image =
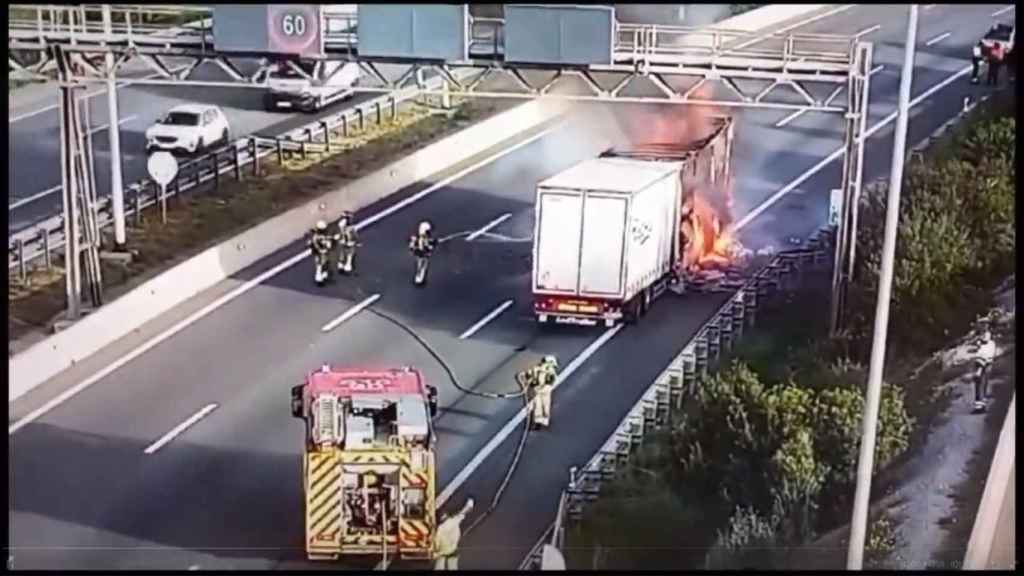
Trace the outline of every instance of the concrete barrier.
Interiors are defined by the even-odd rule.
[[[772,4],[748,12],[731,17],[710,26],[709,28],[733,31],[745,31],[750,32],[762,30],[785,22],[791,19],[811,14],[829,7],[836,8],[840,6],[828,4]]]
[[[142,326],[147,322],[299,238],[319,219],[333,219],[346,210],[357,210],[459,163],[564,113],[568,107],[566,103],[534,100],[518,106],[449,136],[379,170],[254,227],[168,270],[93,312],[63,331],[47,338],[9,359],[9,403],[54,376]]]
[[[968,545],[963,568],[967,570],[1012,570],[1016,567],[1015,548],[1015,423],[1016,415],[1014,395],[1007,412],[986,482],[985,487]]]

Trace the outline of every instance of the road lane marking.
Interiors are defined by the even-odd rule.
[[[991,14],[991,17],[995,18],[1000,16],[1005,13],[1015,9],[1015,5],[1011,5],[1011,6],[1006,7],[995,12]]]
[[[856,33],[854,37],[859,39],[861,37],[874,32],[880,29],[882,25],[874,25],[874,26],[867,28]]]
[[[9,119],[9,124],[38,115],[44,112],[57,109],[60,104],[55,104],[30,112]],[[106,93],[106,88],[102,88],[95,91],[84,94],[84,99],[91,99],[95,97]],[[132,80],[121,81],[116,84],[117,89],[134,84]],[[173,75],[188,68],[188,65],[183,65],[169,70]],[[162,74],[154,73],[141,78],[141,80],[152,79],[162,76]]]
[[[794,112],[779,121],[775,125],[776,128],[782,127],[798,117],[809,111],[809,110],[805,108]],[[838,95],[844,86],[837,86],[822,105],[829,106]],[[869,72],[869,76],[875,72],[876,70]],[[877,68],[881,69],[882,65]]]
[[[507,213],[492,221],[482,228],[474,232],[467,237],[466,241],[472,241],[481,235],[486,233],[506,220],[511,217],[511,213]]]
[[[459,339],[467,339],[480,330],[486,324],[498,316],[514,303],[514,300],[510,299],[502,303],[502,304],[459,336]]]
[[[312,252],[307,249],[302,252],[275,266],[250,280],[185,318],[166,330],[150,339],[140,346],[46,403],[9,427],[9,436],[17,431],[50,411],[95,383],[214,311],[237,298],[265,281],[307,258]],[[543,137],[562,126],[568,120],[564,119],[517,144],[499,151],[444,179],[422,191],[358,223],[355,227],[358,230],[370,225],[485,166]]]
[[[185,421],[180,424],[144,450],[145,454],[153,454],[188,428],[206,416],[218,407],[218,403],[211,403]]]
[[[925,46],[929,47],[937,43],[950,36],[952,32],[946,32],[939,35],[926,42]]]
[[[380,294],[374,294],[346,311],[335,319],[322,327],[322,332],[328,332],[350,319],[374,303],[380,298]]]
[[[925,11],[927,11],[937,6],[937,4],[928,4],[923,7],[924,12]]]
[[[770,32],[763,34],[758,37],[730,48],[726,48],[724,52],[736,51],[741,50],[746,47],[766,39],[771,36],[783,33],[788,31],[846,11],[858,5],[855,4],[848,4],[839,6],[827,12],[795,23],[775,31]]]
[[[869,72],[869,77],[872,76],[877,73],[884,69],[885,65],[878,65]]]
[[[436,501],[436,507],[441,508],[475,471],[492,452],[500,446],[525,418],[527,413],[525,406],[502,428],[449,483],[438,497]],[[623,323],[607,330],[578,355],[558,376],[552,388],[554,390],[566,380],[603,346],[609,341],[624,327]]]
[[[62,185],[58,185],[26,198],[21,199],[9,205],[9,212],[23,205],[27,204],[51,194],[59,191],[62,189]]]
[[[781,189],[756,208],[739,220],[734,227],[734,230],[740,230],[784,196],[793,190],[830,163],[843,155],[845,149],[841,147]],[[913,108],[935,93],[971,71],[971,66],[967,66],[940,83],[934,86],[910,102],[908,107]],[[869,138],[896,119],[899,111],[895,111],[863,134],[865,139]]]
[[[15,209],[56,192],[62,190],[62,185],[58,185],[26,198],[21,199],[9,205],[9,212]],[[92,136],[109,128],[109,123],[95,128],[91,131]],[[131,115],[118,121],[119,125],[138,119],[138,115]]]

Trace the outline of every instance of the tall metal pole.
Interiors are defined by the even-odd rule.
[[[122,249],[126,241],[126,232],[123,185],[122,180],[122,162],[120,146],[118,105],[114,66],[114,54],[108,50],[106,54],[107,82],[107,96],[109,129],[108,130],[111,155],[110,159],[111,163],[110,175],[111,185],[111,197],[113,212],[115,245]],[[103,4],[103,11],[104,31],[108,38],[112,35],[112,17],[110,4]]]
[[[899,97],[899,109],[894,139],[892,167],[890,178],[878,295],[863,424],[863,432],[860,447],[855,497],[849,544],[847,570],[862,570],[876,438],[892,284],[902,179],[918,17],[918,4],[910,5],[910,11]]]
[[[67,309],[66,316],[68,320],[76,320],[80,312],[80,289],[77,278],[80,261],[79,256],[77,238],[78,231],[73,164],[74,147],[71,129],[71,115],[73,103],[70,86],[65,84],[66,79],[62,78],[60,106],[60,132],[63,216],[64,217],[65,253],[65,270]]]

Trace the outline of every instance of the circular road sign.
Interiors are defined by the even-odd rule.
[[[177,161],[171,153],[164,151],[158,151],[149,156],[147,164],[148,171],[151,177],[161,186],[166,186],[174,179],[177,174],[179,166]]]
[[[270,51],[278,53],[305,56],[322,56],[323,49],[321,37],[321,22],[319,5],[290,4],[268,4],[268,26]]]

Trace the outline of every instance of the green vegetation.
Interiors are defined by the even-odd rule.
[[[850,329],[838,338],[827,338],[828,282],[807,282],[800,292],[759,311],[759,325],[773,328],[748,334],[717,375],[705,380],[669,429],[647,439],[638,456],[602,488],[602,497],[568,533],[567,557],[572,568],[631,569],[788,569],[802,564],[799,547],[848,520],[857,459],[885,210],[885,186],[871,186],[864,195],[858,241],[859,263],[849,302]],[[951,135],[906,165],[887,359],[875,460],[876,473],[899,462],[921,439],[939,411],[942,369],[923,360],[967,330],[972,321],[991,306],[991,290],[1014,270],[1015,102],[1008,94],[973,112]],[[867,547],[868,562],[879,562],[896,545],[890,519],[882,517],[870,525]]]
[[[138,225],[129,217],[128,243],[135,256],[128,266],[103,261],[103,276],[107,302],[173,265],[264,220],[300,205],[372,172],[418,149],[519,103],[515,101],[453,99],[454,110],[444,113],[433,112],[423,106],[411,105],[392,120],[385,118],[380,126],[370,119],[363,131],[351,129],[347,138],[336,132],[332,137],[332,152],[310,153],[304,160],[297,154],[286,155],[284,164],[279,164],[274,154],[260,161],[261,178],[252,178],[251,165],[243,168],[243,181],[236,182],[230,174],[222,175],[218,190],[187,191],[184,197],[173,197],[168,200],[168,222],[162,225],[158,206],[145,209]],[[64,307],[64,288],[60,257],[50,270],[43,269],[41,257],[33,263],[24,283],[15,270],[9,281],[9,340],[13,341],[30,332],[46,331]]]

